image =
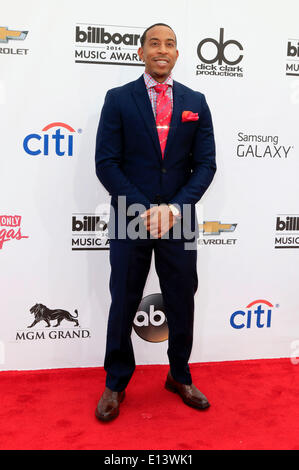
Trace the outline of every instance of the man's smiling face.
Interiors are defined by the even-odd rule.
[[[175,64],[178,56],[178,51],[176,47],[176,38],[174,32],[169,27],[160,25],[154,27],[147,31],[144,45],[138,49],[138,53],[141,60],[145,61],[145,71],[151,75],[157,82],[164,82],[169,75]]]

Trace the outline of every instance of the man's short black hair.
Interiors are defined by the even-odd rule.
[[[155,23],[147,28],[144,32],[140,38],[141,47],[143,47],[146,39],[146,33],[151,29],[157,26],[163,26],[167,27],[172,30],[175,36],[175,40],[177,44],[176,36],[172,28],[168,25],[164,23]]]

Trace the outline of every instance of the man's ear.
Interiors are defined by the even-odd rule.
[[[137,53],[138,51],[139,58],[143,61],[144,61],[143,50],[143,48],[141,47],[139,47]]]

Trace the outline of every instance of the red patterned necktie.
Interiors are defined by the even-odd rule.
[[[168,88],[168,84],[160,84],[153,87],[158,94],[156,106],[156,123],[162,155],[162,158],[164,158],[164,153],[166,145],[171,119],[172,112],[171,99],[167,96],[166,92]]]

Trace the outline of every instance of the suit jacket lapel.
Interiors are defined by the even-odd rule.
[[[151,104],[145,84],[143,76],[141,76],[135,83],[133,94],[135,100],[138,108],[148,130],[160,160],[162,160],[162,156],[156,125],[155,119]],[[164,156],[164,160],[166,159],[175,138],[178,126],[181,120],[183,108],[183,96],[184,94],[181,90],[180,84],[173,80],[173,112],[169,131]]]
[[[138,108],[147,128],[150,135],[153,141],[154,146],[161,159],[161,152],[159,140],[156,125],[155,119],[151,104],[145,84],[143,76],[142,76],[135,82],[135,86],[133,90],[133,96]]]

